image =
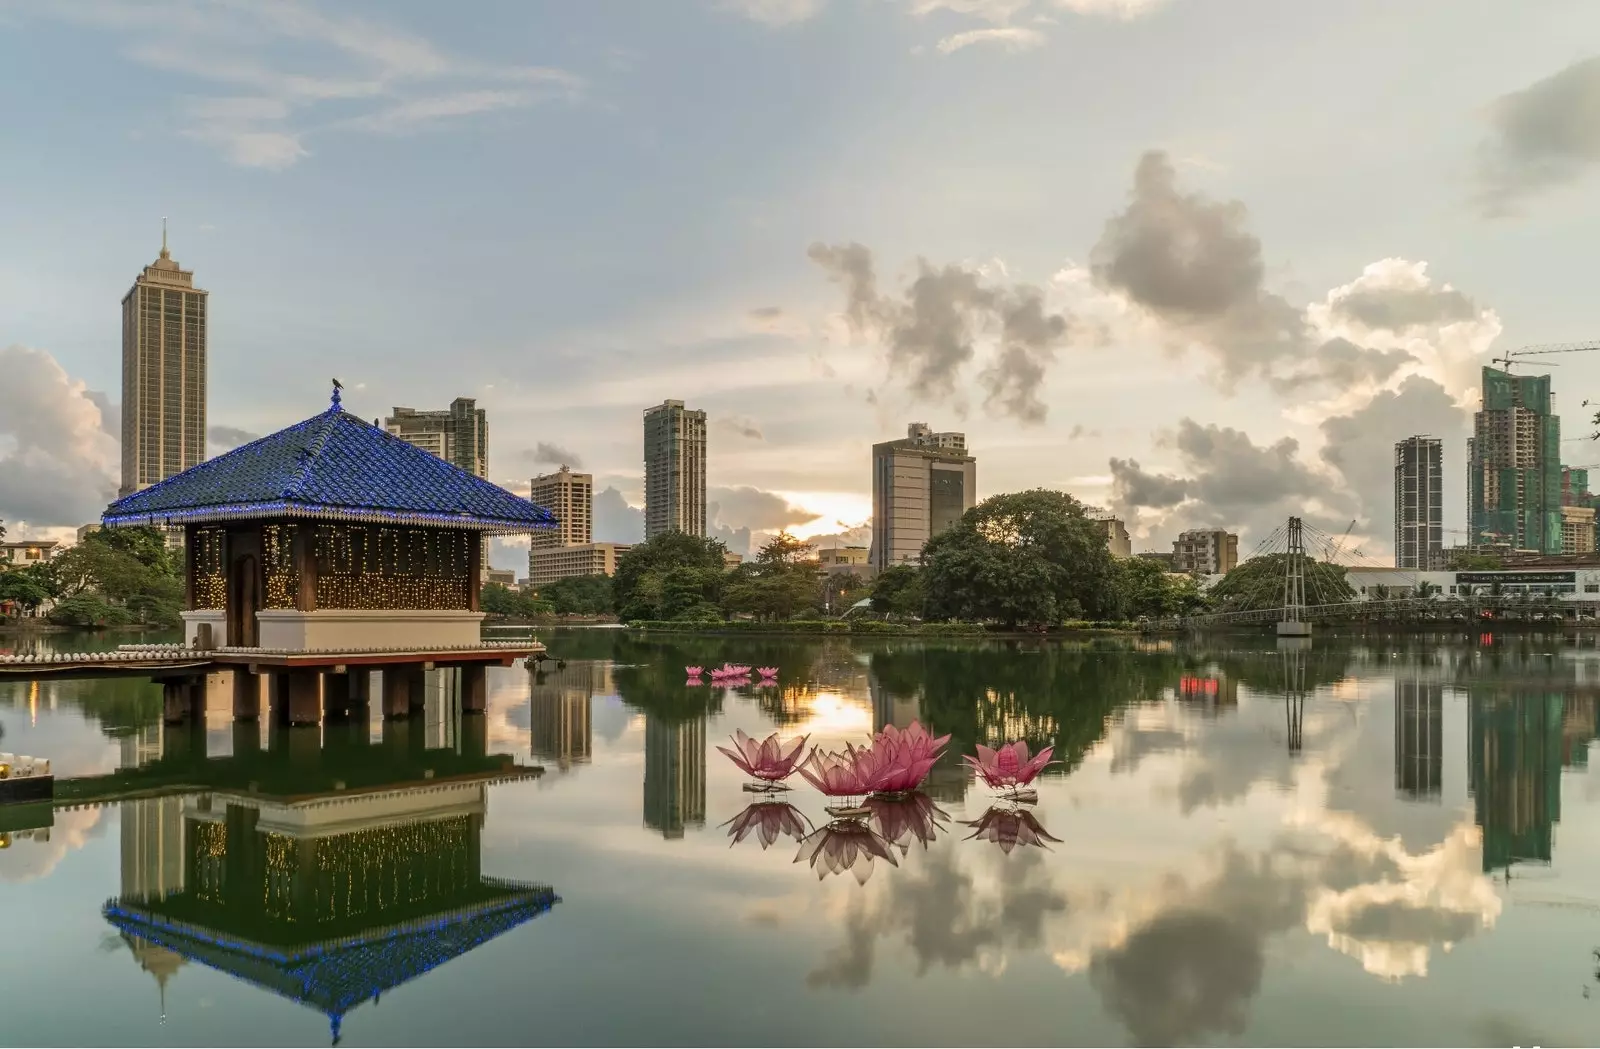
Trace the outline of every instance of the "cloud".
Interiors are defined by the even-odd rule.
[[[119,443],[108,431],[100,405],[107,399],[73,378],[45,351],[13,344],[0,350],[0,373],[7,377],[0,385],[0,518],[14,526],[25,523],[31,528],[74,527],[97,519],[116,493],[119,462]]]
[[[1227,393],[1242,379],[1253,376],[1266,379],[1284,393],[1316,382],[1342,388],[1354,382],[1377,382],[1392,376],[1407,359],[1404,349],[1373,349],[1352,340],[1319,343],[1303,311],[1265,287],[1262,244],[1248,227],[1248,211],[1242,201],[1219,201],[1179,189],[1175,168],[1165,151],[1148,151],[1137,164],[1128,206],[1109,220],[1090,254],[1090,270],[1098,286],[1120,295],[1156,320],[1176,347],[1195,343],[1209,352],[1219,365],[1213,381]]]
[[[1346,486],[1359,499],[1361,518],[1369,533],[1387,534],[1394,521],[1394,444],[1414,435],[1429,435],[1442,439],[1447,463],[1463,446],[1469,417],[1438,382],[1414,375],[1404,381],[1398,390],[1380,392],[1368,403],[1348,414],[1326,418],[1321,425],[1325,442],[1320,457],[1342,477]]]
[[[707,488],[708,517],[732,528],[744,528],[756,531],[773,531],[818,520],[821,515],[791,504],[781,496],[750,486]]]
[[[1479,205],[1487,216],[1510,215],[1525,198],[1579,179],[1600,160],[1600,56],[1575,62],[1528,87],[1496,98],[1487,109],[1489,135],[1481,154]]]
[[[718,0],[717,8],[769,26],[780,27],[807,21],[820,13],[825,5],[825,0]]]
[[[762,431],[753,420],[742,416],[727,416],[719,415],[714,421],[712,425],[720,431],[752,440],[761,441],[765,439]]]
[[[230,426],[217,425],[209,427],[207,434],[208,451],[213,456],[259,439],[262,435]]]
[[[1264,537],[1292,512],[1319,528],[1343,530],[1355,500],[1332,478],[1301,458],[1299,441],[1287,436],[1269,445],[1258,445],[1242,430],[1184,419],[1164,442],[1176,451],[1183,465],[1183,474],[1148,472],[1136,460],[1112,458],[1109,462],[1112,481],[1111,506],[1128,520],[1130,529],[1148,538],[1155,529],[1222,528]],[[1136,530],[1135,521],[1148,522]],[[1383,461],[1392,464],[1386,453]]]
[[[86,390],[84,394],[100,411],[102,431],[120,442],[121,434],[121,417],[120,402],[113,402],[107,393],[94,390]]]
[[[846,291],[844,318],[855,335],[877,341],[885,347],[890,374],[904,376],[912,398],[928,403],[951,403],[964,410],[962,374],[977,357],[977,342],[986,335],[994,335],[995,349],[976,378],[990,411],[1032,425],[1043,421],[1047,411],[1038,394],[1058,348],[1068,340],[1074,328],[1070,317],[1047,310],[1040,290],[1024,284],[991,286],[979,271],[956,265],[937,267],[918,259],[918,274],[898,298],[880,293],[871,250],[860,244],[828,245],[812,244],[807,255]]]
[[[778,306],[766,306],[750,309],[749,315],[752,320],[763,322],[775,320],[784,315],[784,310]]]
[[[524,452],[524,456],[536,463],[568,466],[574,469],[582,468],[581,458],[574,452],[555,443],[540,441],[531,453]]]
[[[1131,20],[1151,13],[1164,4],[1167,0],[1055,0],[1056,5],[1079,15],[1089,16],[1110,17],[1126,20]]]
[[[596,542],[639,543],[644,541],[644,512],[642,508],[630,505],[620,491],[615,486],[609,486],[594,495],[592,536]]]
[[[135,63],[187,78],[216,93],[189,98],[179,109],[185,121],[178,133],[216,147],[232,165],[280,171],[311,155],[305,138],[342,132],[397,134],[498,109],[527,107],[554,97],[576,98],[582,81],[567,71],[542,66],[490,64],[446,53],[427,39],[384,23],[286,0],[270,4],[227,2],[165,10],[153,20],[142,5],[67,1],[28,9],[30,16],[59,19],[125,37],[124,55]]]
[[[935,48],[942,54],[948,55],[973,45],[992,44],[1011,52],[1019,52],[1033,49],[1045,44],[1045,35],[1038,30],[1024,27],[1005,26],[963,31],[946,37],[940,40]]]
[[[1188,496],[1191,482],[1187,479],[1165,474],[1155,474],[1144,471],[1137,460],[1113,458],[1109,460],[1112,479],[1112,506],[1122,509],[1144,508],[1169,509],[1182,503]]]

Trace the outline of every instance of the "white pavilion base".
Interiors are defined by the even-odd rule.
[[[257,613],[259,648],[288,652],[430,649],[480,646],[481,612],[458,611],[364,610],[263,610]],[[226,645],[225,613],[219,609],[184,612],[186,647],[194,647],[202,624],[210,624],[214,646]]]
[[[1303,621],[1280,621],[1277,625],[1277,636],[1281,638],[1307,638],[1311,636],[1311,624]]]

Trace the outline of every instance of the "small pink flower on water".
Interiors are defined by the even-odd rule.
[[[996,749],[991,749],[981,744],[977,746],[977,757],[965,756],[964,761],[979,774],[991,788],[1012,790],[1027,785],[1047,766],[1056,762],[1050,761],[1054,747],[1046,747],[1038,755],[1030,757],[1029,748],[1025,740],[1019,740]]]
[[[775,677],[780,669],[777,667],[761,667],[756,670],[762,677],[766,678]]]
[[[718,745],[717,749],[729,757],[740,769],[753,778],[774,783],[781,781],[793,773],[798,765],[808,737],[797,737],[786,743],[780,743],[777,733],[758,743],[741,730],[736,730],[733,739],[737,752]]]
[[[686,675],[693,677],[697,677],[703,673],[703,668],[699,666],[686,666],[685,669]]]

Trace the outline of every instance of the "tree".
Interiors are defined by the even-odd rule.
[[[1503,558],[1497,555],[1482,552],[1458,551],[1450,554],[1447,560],[1447,568],[1452,571],[1488,571],[1499,570],[1504,567]]]
[[[1211,589],[1209,596],[1219,611],[1245,611],[1278,608],[1284,605],[1287,553],[1274,553],[1257,556],[1240,563]],[[1305,595],[1308,604],[1338,603],[1354,599],[1355,595],[1346,578],[1346,569],[1336,564],[1307,557],[1304,561]]]
[[[1116,580],[1120,615],[1126,619],[1155,619],[1192,615],[1202,610],[1206,603],[1193,576],[1170,574],[1160,562],[1142,558],[1126,558],[1116,561]]]
[[[131,621],[131,617],[125,609],[109,603],[96,593],[82,592],[66,598],[51,609],[46,618],[57,625],[89,629],[125,625]]]
[[[0,602],[13,602],[30,615],[34,613],[38,607],[53,596],[51,589],[39,576],[39,574],[28,569],[17,569],[6,571],[0,571]]]
[[[646,542],[634,546],[619,559],[613,583],[613,603],[619,617],[625,620],[671,619],[690,614],[705,615],[705,605],[714,610],[719,606],[723,579],[726,574],[726,548],[720,541],[672,530],[659,534]]]
[[[902,564],[889,567],[878,574],[873,581],[871,595],[874,611],[897,618],[916,618],[922,616],[924,601],[923,571],[915,566]]]
[[[1082,504],[1066,493],[1039,489],[991,497],[967,512],[959,523],[932,539],[924,549],[926,613],[930,618],[996,622],[1009,626],[1024,624],[1042,626],[1079,618],[1104,619],[1116,613],[1115,563],[1107,549],[1102,525],[1089,519]]]
[[[781,532],[763,546],[753,562],[739,565],[726,579],[722,600],[723,609],[731,614],[746,614],[765,621],[790,620],[803,612],[814,612],[821,597],[819,585],[820,572],[817,562],[808,558],[812,547],[786,532]]]
[[[549,602],[513,590],[501,584],[488,584],[480,591],[480,608],[485,614],[517,619],[530,619],[549,614],[553,609]]]
[[[538,597],[550,603],[557,614],[601,615],[612,611],[612,578],[603,574],[570,577],[557,580],[540,588]]]
[[[116,608],[123,619],[130,617],[149,625],[178,626],[184,586],[177,559],[166,547],[164,535],[158,529],[142,528],[104,529],[88,534],[84,540],[40,568],[55,588],[55,595],[68,599],[91,594],[102,603]],[[118,616],[105,621],[110,626]]]

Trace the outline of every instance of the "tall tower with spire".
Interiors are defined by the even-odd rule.
[[[120,494],[124,496],[192,467],[205,459],[207,420],[207,292],[194,286],[192,271],[184,271],[170,256],[164,219],[159,259],[144,269],[122,301],[123,372],[122,379],[122,461]]]

